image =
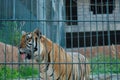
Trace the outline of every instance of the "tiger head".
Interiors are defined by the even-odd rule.
[[[19,49],[20,55],[23,60],[26,59],[31,59],[34,52],[35,53],[37,51],[39,50],[37,49],[41,47],[39,46],[38,45],[38,41],[40,40],[41,36],[42,36],[40,31],[38,30],[40,29],[36,29],[32,32],[28,32],[22,31],[22,37],[21,37]],[[39,44],[40,44],[40,43],[39,42]]]

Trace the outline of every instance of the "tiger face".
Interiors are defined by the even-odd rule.
[[[22,59],[31,59],[33,55],[34,52],[35,54],[35,52],[39,50],[37,49],[41,47],[37,45],[38,43],[39,38],[40,40],[41,35],[40,30],[39,32],[37,28],[34,32],[26,33],[28,32],[22,31],[22,37],[21,37],[19,49],[20,53]]]

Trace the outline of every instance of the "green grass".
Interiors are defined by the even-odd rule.
[[[109,56],[99,55],[95,57],[90,60],[91,64],[91,73],[94,74],[108,74],[112,73],[113,74],[120,73],[120,59],[116,58],[113,58]],[[0,66],[0,80],[5,80],[6,77],[7,80],[12,79],[16,79],[20,77],[21,78],[25,78],[36,77],[39,73],[37,69],[33,68],[30,66],[22,66],[18,69],[12,69],[8,67],[2,66]]]
[[[19,22],[13,21],[2,21],[0,24],[1,25],[0,32],[0,42],[5,42],[3,43],[10,44],[16,46],[20,45],[19,44],[20,38],[21,37],[20,26],[18,26]]]
[[[0,80],[3,80],[7,79],[8,80],[12,79],[16,79],[20,77],[20,78],[24,78],[35,77],[38,75],[38,70],[34,68],[27,66],[22,66],[18,69],[13,69],[8,67],[2,66],[0,68]]]
[[[104,73],[108,74],[112,73],[112,74],[116,73],[120,73],[120,59],[116,58],[113,58],[109,56],[99,55],[90,60],[91,62],[91,73],[96,74],[106,74]]]
[[[19,70],[19,72],[21,76],[21,77],[26,78],[26,77],[35,76],[39,73],[37,69],[33,68],[32,66],[30,67],[26,66],[28,67],[24,66],[26,67],[22,66]]]

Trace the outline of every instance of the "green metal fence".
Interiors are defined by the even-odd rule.
[[[37,63],[21,62],[18,46],[19,46],[21,37],[21,32],[23,31],[30,32],[34,30],[35,28],[39,28],[41,31],[43,35],[44,35],[55,43],[56,43],[64,48],[66,52],[70,53],[70,52],[74,54],[79,53],[83,55],[87,58],[89,62],[87,63],[82,63],[85,64],[90,64],[91,71],[89,76],[91,80],[119,80],[120,78],[120,36],[120,26],[119,28],[120,22],[120,1],[118,0],[0,0],[0,55],[0,80],[10,80],[8,79],[17,80],[25,79],[28,80],[39,80],[40,78],[40,72],[38,68],[36,68],[36,65],[39,65],[39,68],[42,63]],[[80,62],[76,64],[82,64],[81,62]],[[69,63],[71,64],[75,64],[76,63]],[[51,63],[46,63],[49,64]],[[58,63],[61,64],[63,63]]]

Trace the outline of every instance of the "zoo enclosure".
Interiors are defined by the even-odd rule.
[[[39,27],[43,34],[45,35],[53,41],[57,43],[66,49],[66,51],[78,51],[83,50],[83,54],[90,58],[90,64],[92,65],[96,64],[98,71],[95,72],[99,77],[101,73],[100,68],[102,65],[103,67],[104,76],[105,78],[108,72],[111,76],[113,74],[117,74],[117,80],[119,80],[119,67],[120,63],[118,62],[119,60],[119,55],[120,55],[119,51],[120,37],[119,39],[120,33],[120,26],[119,28],[120,20],[120,1],[118,0],[0,0],[0,33],[1,31],[0,37],[0,41],[5,43],[8,44],[14,45],[18,45],[20,37],[20,34],[22,30],[28,31],[32,31],[37,27]],[[91,59],[97,56],[98,61],[99,61],[99,55],[103,54],[102,55],[104,55],[109,54],[110,60],[110,62],[106,62],[105,63],[105,58],[102,56],[103,60],[104,60],[103,63],[97,61],[93,63]],[[114,55],[117,57],[115,62],[112,62],[113,53],[115,53]],[[109,69],[107,73],[106,70],[106,65],[104,64],[110,64],[108,66],[110,66],[110,71]],[[111,65],[116,64],[115,69],[116,70],[112,70],[113,66]],[[111,47],[112,43],[114,46],[113,50]],[[93,55],[94,47],[96,51]],[[106,52],[106,45],[108,48],[107,47],[108,52]],[[94,75],[94,72],[91,72],[91,75]],[[9,34],[8,33],[8,32],[14,32]],[[12,41],[8,41],[8,39],[10,40]],[[102,47],[103,49],[100,48]]]

